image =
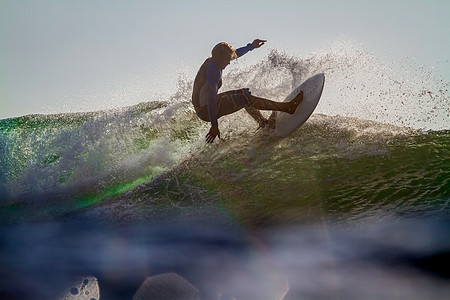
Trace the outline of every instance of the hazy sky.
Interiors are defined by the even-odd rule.
[[[179,74],[195,75],[197,69],[217,42],[227,41],[237,48],[257,38],[265,38],[269,42],[251,59],[261,59],[271,49],[276,48],[300,57],[307,57],[310,52],[319,49],[342,37],[352,39],[363,44],[376,53],[394,58],[411,57],[418,63],[431,67],[448,82],[450,78],[450,24],[448,20],[450,13],[450,1],[389,0],[293,1],[169,1],[37,1],[0,1],[0,119],[32,113],[51,113],[71,111],[83,111],[118,106],[124,106],[165,97],[174,92]]]

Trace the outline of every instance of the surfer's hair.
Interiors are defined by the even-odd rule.
[[[233,59],[237,58],[237,56],[234,49],[229,44],[225,42],[221,42],[214,46],[214,47],[211,52],[213,58],[214,57],[223,57],[227,55],[231,55],[231,59]]]

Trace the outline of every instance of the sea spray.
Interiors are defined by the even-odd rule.
[[[280,101],[294,88],[309,77],[319,73],[326,73],[326,82],[322,98],[315,112],[331,115],[339,115],[375,121],[420,129],[432,129],[436,130],[448,128],[450,122],[449,83],[444,81],[442,77],[423,66],[414,65],[411,61],[392,61],[387,58],[383,60],[375,56],[362,46],[356,45],[350,42],[341,42],[333,45],[329,48],[320,50],[304,58],[296,57],[277,50],[271,50],[266,59],[250,67],[239,64],[226,75],[224,81],[224,90],[237,88],[248,87],[255,95],[275,100]]]

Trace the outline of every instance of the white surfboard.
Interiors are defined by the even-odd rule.
[[[285,137],[293,132],[303,124],[311,115],[315,109],[318,103],[322,93],[324,85],[325,76],[322,72],[308,79],[290,93],[283,102],[289,102],[303,90],[303,101],[297,109],[294,114],[290,114],[281,112],[278,112],[276,117],[275,128],[273,135],[279,137]]]

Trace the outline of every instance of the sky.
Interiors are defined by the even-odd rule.
[[[261,59],[273,48],[302,58],[340,38],[350,39],[362,44],[378,55],[398,59],[409,57],[418,64],[431,68],[450,83],[450,25],[448,19],[450,12],[450,0],[354,0],[290,1],[286,0],[268,1],[261,0],[249,1],[177,1],[173,0],[157,1],[53,1],[49,0],[19,1],[0,0],[0,100],[0,119],[32,114],[86,111],[132,105],[144,101],[165,99],[174,93],[180,76],[194,77],[198,68],[216,43],[226,41],[235,47],[243,46],[257,38],[268,39],[267,44],[252,55],[249,62]]]

